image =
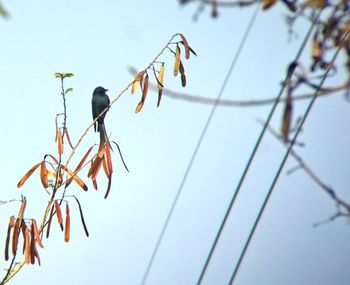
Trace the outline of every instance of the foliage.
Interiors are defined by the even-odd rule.
[[[77,205],[82,226],[87,238],[89,234],[83,213],[81,203],[75,194],[67,194],[68,187],[73,184],[86,193],[88,189],[88,183],[79,177],[83,170],[90,166],[86,173],[96,191],[98,189],[97,180],[99,174],[104,173],[108,181],[107,188],[103,198],[107,198],[112,187],[112,176],[113,172],[112,157],[112,149],[109,141],[101,142],[97,151],[93,152],[96,145],[90,146],[73,171],[68,165],[87,133],[98,119],[130,88],[133,94],[139,85],[142,92],[142,97],[136,108],[136,112],[140,112],[146,99],[150,74],[153,74],[158,87],[158,107],[161,100],[165,67],[165,62],[157,61],[166,50],[172,52],[175,58],[174,69],[179,69],[181,76],[182,86],[186,86],[185,73],[180,54],[180,45],[184,48],[185,59],[189,59],[191,53],[195,54],[183,34],[175,34],[150,64],[144,70],[140,71],[132,82],[111,101],[110,106],[101,112],[85,130],[75,145],[71,141],[66,122],[67,120],[66,96],[74,91],[72,87],[65,88],[64,82],[75,75],[71,72],[61,73],[55,73],[55,77],[61,81],[61,93],[63,104],[63,112],[56,115],[55,126],[55,142],[57,146],[57,155],[49,154],[44,155],[43,160],[34,164],[23,176],[17,184],[17,188],[22,188],[27,181],[35,172],[39,172],[39,178],[42,186],[50,198],[42,217],[39,228],[37,223],[38,219],[26,217],[25,212],[27,204],[26,196],[22,196],[20,209],[17,215],[10,215],[5,246],[5,260],[10,262],[1,284],[7,283],[26,264],[41,264],[38,248],[44,249],[44,231],[46,231],[46,240],[50,235],[51,224],[56,220],[62,231],[64,241],[69,243],[71,230],[70,202],[72,201]],[[68,151],[64,144],[68,144],[70,154],[67,160],[63,163],[63,154]],[[117,147],[120,156],[126,169],[127,169],[118,144],[112,141]],[[21,257],[17,249],[21,241],[23,250]],[[171,47],[176,46],[176,53]],[[159,65],[159,70],[155,67]]]

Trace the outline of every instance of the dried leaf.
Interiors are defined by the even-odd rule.
[[[69,242],[70,236],[70,213],[68,203],[66,203],[66,218],[65,225],[64,240],[65,242]]]
[[[46,166],[45,160],[44,159],[41,163],[40,172],[40,176],[41,182],[43,186],[45,189],[48,188],[48,172]]]
[[[32,219],[33,230],[34,231],[35,239],[35,240],[42,249],[43,247],[43,246],[40,236],[36,221],[35,219]]]
[[[42,163],[39,163],[35,165],[22,177],[22,179],[18,182],[17,187],[20,188],[25,182],[33,173],[40,165]]]
[[[78,205],[79,210],[82,224],[85,232],[86,236],[89,237],[89,233],[86,225],[83,213],[81,205],[78,199],[74,196],[73,196],[75,199]]]
[[[59,155],[63,154],[63,138],[61,133],[59,129],[57,129],[56,135],[58,143],[58,154],[61,154]]]
[[[188,59],[189,59],[190,55],[190,48],[188,44],[188,42],[184,35],[181,33],[179,33],[180,36],[182,40],[182,42],[185,48],[185,58]]]
[[[292,110],[292,102],[291,95],[288,95],[287,98],[285,107],[283,115],[282,126],[282,127],[281,131],[284,142],[287,142],[290,129],[291,120]]]
[[[277,1],[278,0],[263,0],[262,7],[263,10],[266,10],[273,6]]]
[[[62,231],[63,231],[63,222],[62,213],[60,207],[60,206],[57,200],[55,200],[54,203],[55,208],[56,212],[57,219]]]
[[[180,49],[178,45],[176,47],[175,57],[174,70],[174,76],[177,76],[178,74],[180,62]]]

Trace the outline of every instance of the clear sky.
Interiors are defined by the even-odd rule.
[[[196,23],[192,19],[198,5],[180,6],[176,0],[168,1],[43,1],[2,1],[12,16],[8,20],[1,19],[1,55],[2,141],[1,200],[19,199],[22,192],[28,199],[27,216],[41,219],[49,197],[40,185],[37,172],[19,191],[15,186],[25,172],[48,153],[55,154],[55,115],[62,112],[59,80],[54,77],[54,72],[72,72],[76,75],[65,82],[75,90],[67,96],[68,129],[74,143],[91,122],[91,96],[95,87],[101,85],[108,89],[111,100],[134,79],[127,70],[129,66],[143,70],[174,33],[182,32],[198,55],[184,62],[188,85],[181,88],[180,79],[172,76],[173,55],[165,54],[165,86],[173,90],[214,98],[218,93],[253,11],[252,8],[219,10],[219,19],[210,18],[210,10],[206,9]],[[160,107],[156,109],[157,95],[150,92],[142,111],[136,115],[134,110],[141,96],[140,92],[133,96],[128,92],[121,97],[107,114],[105,122],[112,139],[118,142],[130,171],[126,172],[115,151],[113,184],[109,198],[104,200],[104,182],[100,182],[101,187],[96,193],[84,173],[80,175],[89,185],[87,194],[72,185],[69,191],[80,199],[90,234],[89,238],[85,237],[76,205],[71,200],[72,224],[71,241],[66,245],[58,225],[54,224],[49,240],[44,240],[45,249],[39,250],[42,266],[27,266],[12,280],[13,284],[139,284],[211,107],[163,97]],[[146,284],[195,284],[231,197],[261,129],[257,119],[266,119],[270,106],[244,108],[218,107],[182,192]],[[348,284],[350,276],[349,222],[342,218],[314,229],[313,224],[326,219],[336,212],[336,206],[302,170],[288,176],[285,171],[297,165],[290,157],[276,188],[237,276],[236,285],[263,284]],[[256,99],[269,98],[277,95],[288,64],[294,57],[308,26],[302,21],[296,25],[297,37],[289,42],[284,17],[288,11],[278,3],[274,9],[260,13],[223,95],[225,99]],[[306,147],[296,149],[317,174],[346,200],[350,201],[348,172],[350,157],[349,106],[340,93],[317,101],[299,139]],[[204,284],[227,284],[243,244],[285,150],[277,140],[268,134],[263,142],[204,279]],[[8,217],[18,212],[18,203],[1,205],[0,250],[3,251]],[[88,148],[99,139],[91,129],[72,162],[75,166]],[[283,109],[280,105],[272,123],[273,128],[279,129]],[[305,101],[295,104],[295,118],[305,110]],[[333,82],[341,82],[346,76],[340,69]],[[309,45],[302,59],[308,62],[310,50]],[[2,259],[1,267],[6,269],[7,265]],[[70,153],[66,145],[65,158]]]

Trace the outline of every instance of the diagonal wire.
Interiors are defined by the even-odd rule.
[[[197,284],[201,284],[211,259],[221,235],[230,213],[234,204],[239,193],[246,176],[249,170],[258,148],[266,131],[269,124],[286,86],[286,83],[292,74],[288,72],[285,79],[284,83],[272,107],[265,124],[260,134],[243,172],[225,214],[222,222],[216,235],[213,243],[197,282]],[[320,13],[320,10],[311,25],[293,62],[296,63],[299,59],[306,45]]]
[[[272,183],[258,214],[258,215],[250,232],[247,240],[241,253],[230,280],[229,284],[233,284],[234,281],[243,259],[260,220],[271,195],[284,166],[295,142],[312,108],[315,101],[318,96],[323,85],[329,73],[332,68],[334,62],[339,53],[341,46],[339,46],[334,55],[327,69],[320,82],[317,89],[306,110],[289,146],[275,175]],[[349,32],[347,32],[344,38],[349,38]]]
[[[250,32],[255,21],[257,17],[260,6],[258,5],[252,16],[245,32],[238,48],[231,63],[230,67],[221,87],[217,97],[205,124],[197,143],[190,160],[181,182],[178,189],[161,231],[156,244],[149,261],[141,283],[143,285],[147,280],[149,273],[154,261],[167,228],[170,220],[172,216],[178,200],[188,176],[199,149],[212,119],[216,109],[232,73],[233,70],[237,62],[241,52]]]

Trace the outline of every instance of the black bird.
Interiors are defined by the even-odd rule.
[[[109,107],[110,101],[110,100],[106,92],[109,90],[104,88],[100,86],[96,87],[93,93],[92,102],[92,109],[93,119],[96,119],[105,109]],[[100,147],[102,147],[105,142],[109,143],[104,123],[104,119],[106,114],[108,110],[107,110],[98,118],[94,125],[94,130],[98,132],[100,132]]]

